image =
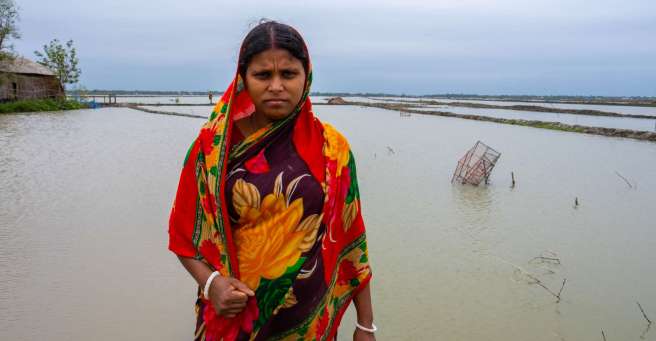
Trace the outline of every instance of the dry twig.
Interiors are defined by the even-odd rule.
[[[644,310],[640,304],[639,302],[636,302],[641,312],[642,312],[643,316],[647,321],[650,326],[652,322],[649,318],[648,318]]]
[[[565,279],[564,277],[563,282],[557,296],[558,302],[560,302],[561,298],[561,294],[563,290],[566,283],[566,277]]]
[[[539,257],[535,257],[531,260],[535,260],[537,259],[546,261],[555,262],[557,264],[561,264],[560,260],[559,258],[547,257],[541,256],[537,256]]]
[[[632,184],[623,176],[617,171],[615,171],[615,174],[619,177],[624,180],[629,187],[629,188],[633,188]]]

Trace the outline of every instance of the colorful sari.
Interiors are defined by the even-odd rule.
[[[362,219],[354,158],[346,139],[330,125],[321,123],[313,114],[309,93],[312,75],[309,69],[303,97],[292,114],[261,129],[244,139],[239,137],[234,121],[252,114],[254,107],[238,72],[187,153],[169,223],[169,249],[180,256],[198,259],[227,277],[236,277],[257,293],[248,300],[246,308],[233,319],[218,315],[209,301],[199,292],[196,304],[197,322],[195,340],[328,340],[334,338],[342,316],[352,299],[371,279],[364,225]]]

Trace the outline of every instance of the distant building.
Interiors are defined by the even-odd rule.
[[[18,57],[12,60],[7,59],[0,61],[0,101],[4,102],[25,99],[62,98],[65,96],[63,86],[56,76],[54,72],[42,65],[22,57]]]

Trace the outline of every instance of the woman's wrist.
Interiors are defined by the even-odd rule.
[[[358,316],[357,318],[357,322],[358,324],[363,326],[369,328],[373,325],[373,316],[363,317]]]
[[[210,275],[206,281],[204,286],[204,290],[203,292],[205,299],[209,299],[210,295],[210,289],[212,285],[212,282],[216,280],[218,276],[219,278],[221,274],[217,271],[213,271]]]
[[[356,325],[356,329],[363,330],[361,331],[367,332],[372,334],[376,332],[378,328],[377,327],[373,322],[368,325],[362,325],[361,323],[357,322],[354,324]]]

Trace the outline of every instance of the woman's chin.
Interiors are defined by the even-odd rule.
[[[267,110],[263,113],[266,118],[270,120],[275,121],[283,119],[287,117],[291,114],[292,109],[279,109],[275,110]]]

